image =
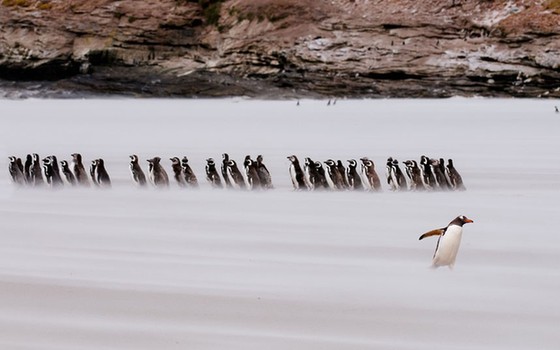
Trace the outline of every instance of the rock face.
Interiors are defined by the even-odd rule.
[[[223,96],[242,95],[272,98],[337,96],[358,97],[441,97],[460,95],[543,97],[560,97],[560,0],[328,0],[199,0],[119,0],[1,0],[0,11],[0,94],[11,96],[26,95],[73,96],[83,94],[116,94],[140,96]]]

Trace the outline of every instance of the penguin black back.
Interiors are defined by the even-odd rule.
[[[350,159],[349,161],[348,159],[347,177],[348,181],[349,189],[354,190],[363,190],[363,186],[362,181],[358,173],[357,168],[357,163],[355,159]]]
[[[263,157],[262,155],[258,155],[256,161],[257,170],[259,179],[261,184],[262,189],[272,189],[273,187],[272,182],[271,175],[267,168],[263,162]]]
[[[213,158],[208,158],[206,161],[207,163],[205,168],[206,172],[206,176],[209,183],[215,188],[223,188],[220,177],[216,168],[216,166]]]
[[[183,172],[186,184],[190,186],[190,187],[197,188],[199,187],[197,178],[193,171],[188,162],[189,162],[188,157],[184,156],[181,161],[181,165]]]
[[[185,187],[186,185],[180,159],[177,157],[172,157],[170,159],[172,163],[172,169],[174,176],[175,180],[176,180],[179,187]]]
[[[138,156],[133,154],[129,156],[131,160],[130,162],[129,169],[130,169],[133,181],[139,186],[142,187],[146,186],[147,182],[146,177],[139,163]]]

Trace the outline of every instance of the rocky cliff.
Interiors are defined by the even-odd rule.
[[[222,96],[240,95],[266,97],[335,96],[362,97],[444,97],[458,95],[541,97],[560,97],[560,0],[237,0],[121,0],[1,0],[0,12],[0,87],[4,95],[44,95],[117,94],[141,96]]]

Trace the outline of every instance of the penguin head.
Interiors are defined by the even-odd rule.
[[[188,164],[188,160],[189,161],[187,157],[185,156],[184,156],[181,161],[181,164],[185,165]]]
[[[138,161],[138,156],[134,154],[132,155],[129,156],[129,157],[131,161],[131,163],[137,163]]]
[[[33,156],[33,161],[35,162],[39,162],[39,155],[37,153],[33,153],[32,158]]]
[[[64,169],[68,168],[68,162],[65,160],[64,160],[60,162],[62,168]]]
[[[171,157],[170,159],[173,165],[179,165],[180,163],[180,159],[177,157]]]
[[[229,160],[227,164],[229,167],[236,167],[236,162],[233,160]]]
[[[208,165],[215,165],[214,159],[213,158],[210,158],[206,159]]]
[[[229,155],[227,153],[223,153],[222,156],[223,161],[225,161],[225,162],[229,161]]]
[[[336,165],[335,161],[331,159],[328,159],[328,160],[324,162],[327,166],[332,167]]]
[[[16,161],[16,157],[14,156],[9,156],[8,158],[11,163],[15,163]]]
[[[287,157],[288,160],[289,158],[290,162],[294,163],[298,162],[298,160],[296,156],[295,155],[291,155]]]
[[[450,225],[455,225],[462,226],[467,223],[471,223],[475,222],[464,215],[460,215],[451,222]]]
[[[452,159],[448,159],[448,163],[447,167],[451,168],[452,166],[453,168],[453,161]]]
[[[355,159],[349,159],[351,160],[347,160],[349,164],[350,167],[356,167],[357,163]]]
[[[161,158],[159,157],[155,157],[151,159],[146,160],[151,164],[159,164],[161,160]]]
[[[263,160],[263,159],[262,155],[258,155],[256,159],[257,163],[261,163]]]
[[[71,155],[74,161],[78,163],[81,162],[82,162],[82,158],[81,154],[77,153],[75,153],[71,154]]]

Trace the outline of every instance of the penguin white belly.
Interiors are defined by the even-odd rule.
[[[294,188],[298,188],[299,186],[297,179],[295,167],[292,164],[289,169],[290,176],[293,184]]]
[[[461,242],[462,232],[462,227],[454,225],[448,228],[443,236],[441,236],[439,240],[437,249],[434,255],[433,262],[434,267],[444,266],[448,266],[453,267],[455,262],[459,247]]]

